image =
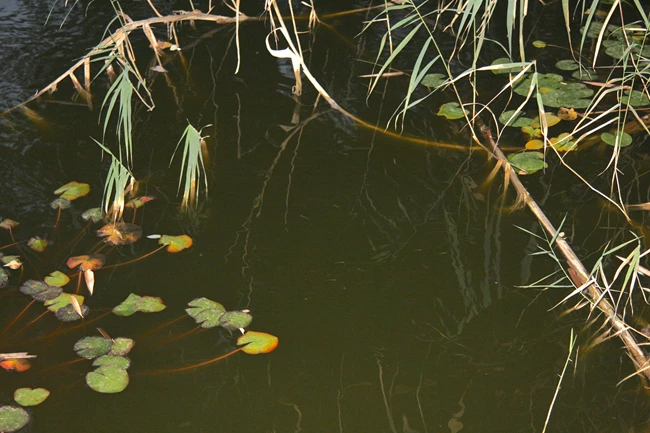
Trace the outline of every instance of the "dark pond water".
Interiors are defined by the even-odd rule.
[[[68,332],[49,315],[26,327],[43,312],[34,305],[14,325],[9,323],[29,302],[17,289],[24,278],[37,278],[64,267],[67,257],[88,252],[97,241],[92,233],[70,244],[81,226],[79,212],[99,204],[107,166],[90,137],[101,138],[97,117],[104,90],[98,81],[94,111],[71,99],[66,85],[51,100],[30,105],[44,120],[35,124],[18,113],[5,117],[0,128],[0,215],[21,221],[15,237],[55,236],[50,252],[40,256],[25,249],[26,275],[14,271],[9,288],[0,293],[0,352],[28,351],[38,355],[29,371],[19,374],[1,372],[0,403],[9,403],[16,387],[48,387],[53,394],[43,405],[30,409],[33,419],[26,432],[449,432],[541,432],[567,354],[571,328],[586,342],[585,313],[560,317],[562,309],[549,310],[566,292],[543,292],[520,288],[556,270],[549,258],[531,255],[539,242],[516,226],[541,233],[527,211],[501,212],[500,185],[481,185],[493,166],[480,151],[472,153],[416,144],[358,126],[322,104],[314,111],[315,92],[308,88],[298,109],[304,127],[290,138],[283,126],[290,125],[296,104],[291,96],[292,74],[289,64],[270,58],[263,44],[268,25],[253,22],[242,29],[242,71],[236,76],[233,31],[203,25],[182,31],[182,40],[193,45],[167,64],[168,76],[150,74],[156,110],[138,109],[135,124],[135,172],[145,192],[157,197],[136,216],[145,233],[189,234],[195,245],[180,254],[159,253],[136,264],[97,272],[96,294],[86,302],[93,310],[87,321],[110,310],[130,293],[163,297],[168,309],[160,313],[123,318],[110,315]],[[112,12],[107,5],[79,4],[59,29],[67,10],[58,4],[44,26],[50,6],[28,1],[6,0],[0,8],[3,67],[0,76],[1,108],[12,107],[54,79],[100,39]],[[551,431],[639,431],[647,420],[646,394],[634,379],[616,388],[617,381],[632,371],[617,341],[590,350],[566,376],[549,425]],[[358,59],[373,59],[378,33],[356,38],[362,16],[334,19],[331,28],[321,27],[312,40],[310,66],[341,105],[380,128],[401,97],[400,84],[366,104],[366,85],[358,76],[371,70]],[[250,309],[255,318],[251,329],[277,334],[281,344],[272,354],[253,356],[240,353],[215,364],[175,373],[161,371],[188,366],[230,352],[236,337],[219,330],[198,331],[189,317],[167,324],[182,315],[188,301],[203,296],[220,302],[230,309]],[[81,336],[97,335],[96,326],[115,336],[135,338],[129,387],[119,395],[102,395],[89,390],[84,381],[90,362],[65,363],[77,359],[71,347]],[[593,233],[604,208],[579,184],[561,195],[548,188],[576,182],[560,169],[526,182],[557,223],[568,211],[579,253],[592,256],[604,241]],[[194,214],[181,213],[176,195],[179,164],[168,162],[188,121],[208,135],[209,197]],[[435,116],[440,99],[419,107],[405,126],[407,135],[467,145],[466,134]],[[72,179],[92,184],[93,192],[64,214],[55,233],[56,212],[49,207],[53,190]],[[155,241],[145,240],[111,252],[109,263],[124,262],[156,248]],[[140,34],[136,46],[143,66],[152,58]],[[148,15],[145,2],[128,11],[135,19]],[[2,232],[2,245],[9,243],[9,234]],[[179,5],[162,4],[163,12]]]

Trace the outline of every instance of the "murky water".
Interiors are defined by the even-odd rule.
[[[154,200],[137,215],[146,233],[190,234],[195,246],[177,255],[162,253],[132,265],[98,272],[96,293],[87,303],[98,317],[132,293],[162,297],[168,307],[162,314],[109,317],[70,332],[41,339],[59,328],[52,316],[22,328],[41,313],[36,306],[0,337],[0,352],[25,351],[39,355],[32,369],[22,374],[2,374],[0,403],[8,403],[17,387],[48,387],[53,395],[42,405],[31,409],[33,420],[26,432],[372,432],[541,431],[567,352],[571,326],[579,332],[585,316],[558,319],[559,311],[548,311],[563,295],[519,288],[555,270],[549,259],[531,256],[537,242],[515,226],[540,232],[528,212],[500,212],[500,187],[480,185],[493,167],[484,155],[415,144],[360,127],[322,105],[313,111],[314,92],[308,89],[298,109],[302,126],[287,133],[296,105],[291,96],[292,74],[288,64],[269,57],[262,42],[268,28],[261,22],[244,26],[241,73],[234,76],[235,56],[232,28],[201,38],[212,26],[184,29],[183,40],[196,44],[166,65],[170,75],[150,74],[157,109],[137,111],[135,173]],[[45,120],[38,125],[16,113],[2,124],[0,215],[22,221],[16,237],[50,236],[57,213],[49,208],[53,189],[73,179],[92,184],[94,191],[66,213],[47,261],[29,252],[28,277],[64,268],[67,256],[85,253],[97,241],[91,234],[71,246],[67,243],[81,226],[78,213],[99,204],[107,166],[90,137],[101,138],[97,117],[103,91],[99,86],[93,112],[80,103],[43,102],[31,105]],[[20,102],[69,67],[73,60],[100,39],[108,9],[95,14],[73,11],[63,29],[57,28],[65,12],[55,7],[49,24],[42,26],[49,8],[15,0],[0,8],[0,37],[5,55],[0,80],[3,109]],[[595,349],[568,375],[551,420],[552,431],[623,431],[644,421],[637,383],[614,387],[632,368],[615,343]],[[377,96],[366,106],[366,89],[356,76],[369,70],[357,59],[370,57],[360,49],[358,16],[319,30],[313,41],[311,65],[339,103],[371,123],[387,117]],[[191,365],[231,351],[235,338],[215,329],[197,332],[190,317],[159,327],[183,315],[187,302],[203,295],[233,309],[250,308],[255,318],[251,329],[273,333],[281,339],[277,351],[253,357],[242,353],[208,366],[174,373],[156,371]],[[135,338],[130,386],[119,395],[99,395],[85,386],[88,361],[52,368],[75,359],[72,344],[84,335],[96,335],[96,325],[113,335]],[[167,168],[175,146],[188,121],[209,136],[209,197],[194,215],[181,214],[176,194],[178,162]],[[406,133],[436,140],[467,144],[467,137],[433,115],[438,105],[433,100],[409,120]],[[19,280],[16,276],[0,296],[2,329],[29,302],[16,290]],[[155,241],[146,240],[111,253],[109,261],[125,261],[155,249]],[[144,65],[151,56],[142,38],[138,49]],[[396,92],[386,95],[384,110],[400,97]],[[64,87],[53,99],[68,102]],[[543,192],[546,186],[533,180],[530,187]]]

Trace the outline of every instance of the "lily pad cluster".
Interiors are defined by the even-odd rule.
[[[124,390],[128,386],[129,378],[127,371],[130,365],[130,360],[126,356],[132,349],[134,345],[134,341],[129,338],[117,338],[113,339],[102,336],[92,336],[82,338],[75,344],[74,349],[78,356],[88,359],[93,359],[93,366],[97,368],[86,375],[86,382],[89,387],[94,390],[101,393],[118,393]]]
[[[32,297],[35,301],[44,303],[44,306],[54,313],[58,320],[65,322],[69,322],[81,319],[89,313],[89,307],[83,305],[85,300],[84,296],[73,294],[65,293],[61,287],[58,287],[39,280],[27,280],[20,288],[21,292]],[[55,279],[60,278],[56,275]]]
[[[250,325],[252,321],[252,317],[248,310],[234,311],[227,311],[222,304],[203,297],[195,299],[188,303],[189,308],[186,309],[187,314],[194,319],[196,323],[201,325],[204,328],[211,328],[219,326],[230,331],[239,330],[244,335],[244,329]]]
[[[29,413],[21,407],[10,405],[0,406],[0,431],[4,433],[9,433],[18,431],[26,426],[30,419]],[[44,388],[20,388],[15,391],[13,397],[15,402],[19,405],[25,407],[38,405],[45,401],[50,394],[50,391]]]

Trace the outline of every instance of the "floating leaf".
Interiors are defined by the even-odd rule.
[[[618,147],[624,147],[629,146],[632,142],[632,138],[628,133],[617,131],[616,135],[609,133],[604,133],[600,136],[602,141],[612,146],[616,146],[618,140]]]
[[[148,313],[159,312],[167,308],[160,297],[140,296],[132,293],[124,301],[113,309],[113,313],[119,316],[129,316],[138,311]]]
[[[128,374],[125,370],[114,365],[104,365],[91,372],[86,375],[86,382],[91,389],[101,393],[117,393],[123,391],[128,386],[129,380]]]
[[[541,74],[537,73],[537,84],[540,90],[545,89],[552,90],[560,87],[563,79],[562,75],[552,74]],[[526,76],[526,77],[517,81],[513,87],[513,91],[518,94],[523,96],[527,96],[531,85],[532,76]]]
[[[530,126],[526,126],[521,128],[522,132],[530,139],[534,139],[541,138],[542,134],[541,129],[537,128],[534,128]]]
[[[26,359],[22,358],[14,358],[10,359],[6,359],[0,362],[0,367],[8,371],[24,372],[24,371],[28,370],[31,366],[30,362]]]
[[[81,197],[85,196],[89,193],[90,189],[90,185],[85,183],[81,183],[73,181],[64,185],[57,189],[54,193],[58,195],[63,199],[71,201]]]
[[[129,368],[130,364],[130,360],[123,356],[108,355],[104,355],[99,357],[94,360],[92,365],[96,367],[107,365],[112,365],[125,370]]]
[[[502,113],[499,118],[499,120],[502,124],[514,127],[520,127],[529,126],[533,121],[533,119],[526,117],[522,117],[522,111],[517,112],[517,110],[511,110]]]
[[[105,241],[113,245],[124,245],[136,242],[142,235],[142,228],[134,224],[121,222],[116,223],[110,223],[104,226],[97,231],[97,237],[106,237]]]
[[[220,325],[220,318],[226,311],[222,304],[216,302],[205,298],[197,298],[188,303],[189,308],[186,309],[187,314],[195,320],[197,324],[201,324],[202,328],[212,328]]]
[[[69,268],[74,268],[79,266],[81,271],[91,270],[95,270],[100,269],[103,265],[105,261],[105,256],[101,254],[93,254],[91,255],[85,255],[70,257],[66,263]]]
[[[141,207],[148,202],[153,200],[156,198],[152,196],[141,196],[135,198],[131,200],[125,204],[125,207],[133,208],[136,209]]]
[[[86,221],[91,221],[94,223],[101,221],[104,217],[105,216],[101,208],[97,207],[96,208],[92,208],[85,211],[81,214],[82,218]]]
[[[525,148],[529,150],[535,150],[542,149],[544,146],[544,142],[538,139],[528,141],[525,145]]]
[[[53,209],[65,210],[71,207],[71,203],[69,200],[62,198],[57,198],[50,203],[50,207]]]
[[[81,306],[75,297],[71,295],[70,298],[70,304],[76,313],[82,318],[84,318],[84,316]]]
[[[167,252],[174,253],[182,251],[182,250],[190,247],[193,243],[192,238],[186,235],[172,236],[166,235],[162,235],[158,242],[159,244],[167,246]]]
[[[7,272],[4,269],[0,268],[0,288],[4,288],[8,283],[9,276]]]
[[[559,69],[562,70],[568,71],[572,71],[576,70],[580,68],[580,65],[575,61],[571,59],[566,59],[568,60],[562,60],[557,62],[555,66]]]
[[[568,133],[561,133],[558,137],[554,137],[549,140],[551,144],[557,151],[564,152],[576,149],[575,148],[575,143],[572,136]]]
[[[622,104],[628,104],[634,107],[639,107],[646,106],[650,105],[650,101],[646,93],[636,90],[626,91],[624,95],[620,99]]]
[[[576,120],[578,116],[577,112],[572,108],[568,108],[561,107],[558,111],[557,115],[560,119],[568,121]]]
[[[278,345],[279,340],[276,336],[263,332],[249,331],[238,338],[237,345],[242,345],[247,344],[242,349],[243,352],[254,355],[255,354],[268,353],[273,351]]]
[[[50,286],[43,281],[31,280],[27,280],[20,288],[21,292],[32,297],[35,301],[42,302],[52,300],[60,296],[63,290],[59,287]]]
[[[74,346],[74,350],[78,356],[88,359],[92,359],[109,353],[113,344],[112,340],[101,336],[92,336],[88,337],[85,337],[77,341]]]
[[[72,298],[75,298],[77,303],[82,306],[84,302],[84,296],[74,294],[74,295],[65,292],[53,299],[47,300],[43,303],[50,311],[55,312],[59,309],[72,304]]]
[[[2,228],[7,230],[11,230],[16,227],[20,223],[9,218],[6,218],[0,222],[0,228]]]
[[[454,120],[459,119],[464,117],[467,113],[458,103],[454,102],[450,102],[442,105],[436,115],[445,117],[450,120]]]
[[[237,329],[241,330],[249,326],[252,321],[252,317],[246,309],[242,311],[230,311],[225,313],[220,317],[219,321],[220,326],[230,331],[237,330]]]
[[[43,252],[47,247],[49,243],[48,241],[39,237],[34,237],[30,238],[27,244],[30,249],[37,252]]]
[[[518,73],[522,70],[522,66],[513,66],[515,67],[505,66],[513,63],[512,59],[506,58],[498,58],[491,63],[491,66],[495,66],[504,65],[503,68],[492,69],[493,74],[499,74]]]
[[[547,167],[547,165],[544,161],[544,155],[539,152],[526,151],[528,152],[525,152],[508,155],[508,159],[513,166],[518,170],[518,174],[524,175],[525,174],[532,174]]]
[[[420,84],[430,88],[436,88],[446,82],[447,78],[444,74],[436,73],[428,74],[424,76],[420,83]]]
[[[44,388],[37,388],[33,389],[29,388],[18,388],[14,393],[13,397],[16,402],[22,406],[35,406],[40,404],[48,398],[50,394],[50,391]]]
[[[11,406],[2,406],[0,409],[0,431],[6,433],[13,433],[23,428],[29,421],[29,415],[23,408]]]
[[[547,46],[546,42],[539,40],[535,40],[537,41],[533,41],[532,45],[536,48],[544,48]]]
[[[598,79],[598,74],[594,70],[581,68],[581,69],[577,70],[572,73],[572,77],[579,80],[593,80]]]
[[[71,279],[65,274],[59,271],[54,271],[48,276],[44,278],[45,283],[50,286],[57,287],[62,287],[66,285]]]
[[[561,121],[561,119],[553,114],[549,112],[543,113],[548,127],[551,127],[555,125]],[[530,126],[534,128],[540,128],[541,126],[541,122],[539,117],[536,117],[532,122]]]
[[[74,307],[72,303],[59,309],[55,313],[56,319],[62,322],[70,322],[82,319],[83,317],[87,316],[90,311],[89,307],[85,305],[80,305],[79,309],[80,308],[82,315],[79,315],[79,313]]]
[[[113,340],[113,344],[110,350],[109,355],[119,356],[123,356],[127,354],[131,351],[134,346],[134,340],[128,338],[118,337]]]

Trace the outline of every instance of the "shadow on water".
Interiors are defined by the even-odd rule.
[[[197,45],[183,52],[184,60],[167,63],[168,76],[150,74],[157,109],[137,112],[135,173],[156,198],[141,213],[145,234],[186,232],[196,240],[192,248],[176,256],[158,255],[134,265],[98,273],[97,292],[90,302],[99,316],[132,292],[163,297],[168,309],[154,316],[107,317],[97,324],[113,336],[135,337],[131,385],[120,395],[106,396],[91,392],[82,380],[89,367],[80,362],[39,374],[39,370],[75,359],[71,347],[80,336],[96,334],[94,323],[51,339],[38,339],[57,326],[50,316],[20,336],[3,337],[0,352],[26,350],[39,355],[31,371],[3,378],[0,402],[8,402],[15,388],[45,386],[53,392],[47,403],[32,410],[34,420],[27,431],[160,432],[400,432],[479,431],[490,432],[541,431],[566,355],[571,327],[580,331],[585,321],[579,314],[559,319],[560,311],[550,310],[564,295],[518,288],[555,270],[550,260],[528,255],[537,250],[534,239],[514,226],[540,231],[527,212],[501,212],[501,186],[481,184],[493,167],[482,152],[467,153],[409,144],[360,127],[323,106],[313,109],[314,94],[308,89],[298,109],[302,124],[287,141],[294,108],[290,65],[267,56],[263,43],[267,28],[254,22],[242,42],[242,72],[236,76],[232,28],[201,38],[210,28],[185,29],[184,38]],[[48,208],[52,190],[71,179],[92,183],[94,190],[84,205],[97,206],[107,165],[90,139],[102,135],[94,113],[81,106],[44,103],[35,106],[47,126],[34,125],[16,113],[2,125],[0,214],[22,221],[23,237],[50,230],[57,213]],[[16,1],[0,11],[4,19],[0,34],[12,66],[0,75],[4,108],[16,103],[66,69],[73,59],[98,40],[101,15],[74,15],[62,30],[42,22],[47,10]],[[617,347],[602,345],[585,356],[565,382],[551,422],[554,431],[625,431],[645,421],[646,396],[633,381],[614,388],[630,369]],[[268,331],[280,337],[280,347],[270,355],[238,356],[204,368],[174,374],[148,375],[151,371],[193,364],[231,350],[233,338],[225,331],[192,332],[195,325],[189,318],[155,329],[183,314],[187,301],[203,296],[217,300],[230,309],[250,308],[255,318],[252,329]],[[356,77],[367,70],[358,62],[360,42],[351,38],[359,28],[340,21],[335,33],[321,28],[314,39],[312,65],[340,102],[364,119],[386,118],[378,104],[365,105],[366,89]],[[208,134],[210,195],[196,215],[180,214],[176,193],[178,163],[166,168],[187,120]],[[407,126],[408,132],[431,139],[466,143],[468,138],[431,114]],[[28,303],[13,286],[1,295],[0,325]],[[39,263],[47,273],[96,241],[88,239],[61,253],[60,262]],[[125,261],[151,250],[151,243],[116,250],[115,260]],[[63,221],[73,234],[81,203]],[[549,173],[550,178],[562,182],[564,174]],[[531,182],[544,195],[546,184]],[[150,58],[143,39],[141,57]],[[35,44],[34,30],[44,42]],[[65,88],[55,98],[65,100]],[[432,104],[420,108],[435,113]],[[341,38],[350,44],[341,50]]]

